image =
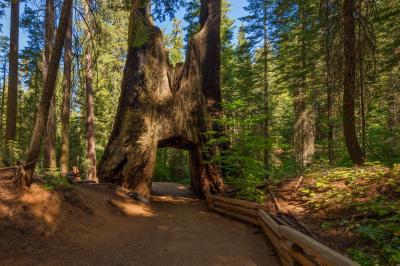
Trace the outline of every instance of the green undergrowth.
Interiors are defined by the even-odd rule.
[[[235,187],[241,189],[235,194],[236,198],[260,203],[265,202],[266,198],[265,191],[262,189],[257,188],[257,185],[258,186],[264,182],[264,180],[259,178],[256,178],[258,177],[253,175],[249,175],[245,178],[227,178],[226,182]]]
[[[42,186],[47,190],[52,191],[59,189],[66,189],[71,188],[71,185],[68,180],[65,176],[58,172],[45,172],[40,176],[42,176],[43,182]]]
[[[185,178],[177,177],[171,174],[169,170],[169,169],[164,168],[157,165],[155,171],[155,173],[153,179],[154,182],[168,182],[181,184],[185,185],[189,185],[190,184],[190,180],[189,177]]]
[[[396,165],[391,168],[376,164],[372,164],[367,166],[358,168],[336,168],[314,171],[307,173],[297,191],[298,195],[304,205],[311,213],[331,218],[321,224],[321,230],[330,230],[336,227],[342,227],[355,237],[355,244],[346,250],[350,257],[362,265],[400,265],[400,165]]]

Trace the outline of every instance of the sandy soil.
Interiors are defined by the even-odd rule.
[[[191,265],[279,265],[276,257],[269,249],[263,236],[257,228],[208,212],[203,201],[195,198],[185,186],[168,183],[154,183],[151,206],[140,205],[108,185],[78,185],[71,190],[50,193],[35,185],[28,191],[19,191],[8,182],[0,180],[0,265]]]

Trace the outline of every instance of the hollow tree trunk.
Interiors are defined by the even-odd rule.
[[[47,76],[46,76],[41,100],[37,114],[33,133],[29,149],[26,158],[26,163],[20,169],[20,174],[16,176],[15,181],[20,183],[22,185],[30,185],[32,182],[32,178],[38,158],[47,121],[52,98],[54,94],[57,76],[61,57],[70,14],[73,0],[64,0],[63,3],[59,24],[56,35],[51,54],[51,58],[48,69]]]
[[[55,106],[56,104],[54,95],[51,101],[49,115],[46,127],[45,139],[44,150],[44,164],[45,168],[50,169],[54,169],[57,167],[56,160],[56,113]],[[53,0],[46,0],[45,30],[45,44],[44,59],[43,76],[46,77],[48,70],[48,66],[50,62],[51,52],[51,48],[53,43],[54,35],[54,29],[55,9]]]
[[[68,26],[65,38],[64,61],[63,93],[63,98],[61,110],[61,143],[60,166],[60,170],[62,174],[67,174],[69,170],[70,129],[70,109],[71,101],[72,79],[72,61],[73,57],[72,48],[72,11],[69,18]]]
[[[131,10],[128,54],[123,79],[120,100],[113,130],[104,154],[98,166],[98,176],[102,182],[115,182],[133,190],[139,195],[145,198],[149,196],[156,157],[157,147],[173,147],[190,150],[191,181],[193,190],[199,195],[206,192],[216,193],[222,191],[223,185],[219,168],[208,161],[215,151],[215,147],[207,147],[208,138],[206,133],[213,130],[218,130],[220,126],[211,119],[222,116],[221,99],[221,94],[219,82],[220,62],[220,39],[221,5],[220,0],[202,0],[200,20],[201,28],[200,32],[191,39],[186,61],[183,67],[179,66],[175,69],[169,64],[162,38],[161,31],[153,25],[148,13],[149,9],[137,5],[135,0]],[[143,36],[135,36],[135,26],[138,22],[143,20],[150,34],[148,40],[142,43]]]
[[[15,141],[16,139],[17,106],[18,90],[18,67],[19,35],[19,0],[11,0],[11,10],[10,33],[10,40],[9,63],[9,76],[8,85],[7,108],[7,119],[5,139],[5,143],[8,144],[9,141]],[[6,150],[9,151],[8,147]]]
[[[356,82],[355,78],[356,70],[356,57],[355,44],[356,40],[355,31],[354,6],[354,0],[344,0],[343,7],[343,12],[344,34],[343,38],[345,63],[344,72],[344,84],[343,107],[343,127],[346,146],[351,159],[355,165],[362,165],[364,161],[361,148],[358,142],[355,124],[355,100]]]

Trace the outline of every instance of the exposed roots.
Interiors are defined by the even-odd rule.
[[[17,167],[16,171],[12,180],[13,182],[21,187],[29,187],[32,183],[33,170],[28,168],[35,164],[35,162],[31,162],[27,164],[26,165],[20,162],[17,162]]]

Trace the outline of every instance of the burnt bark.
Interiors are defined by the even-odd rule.
[[[68,26],[65,38],[64,59],[64,65],[63,88],[63,97],[61,111],[61,143],[60,166],[60,170],[62,174],[67,174],[69,170],[70,138],[70,108],[71,102],[72,80],[72,62],[73,58],[72,47],[72,11],[69,18]]]
[[[200,20],[201,29],[190,41],[186,61],[183,67],[174,68],[169,64],[160,29],[154,26],[149,15],[149,9],[138,5],[138,1],[134,1],[131,11],[129,45],[127,59],[123,77],[121,95],[113,130],[104,154],[98,166],[98,175],[101,182],[115,182],[134,191],[145,198],[149,196],[158,147],[172,147],[189,150],[190,154],[191,182],[193,191],[200,195],[204,193],[217,193],[223,191],[223,184],[220,174],[220,169],[215,165],[209,162],[212,156],[216,152],[216,148],[208,145],[209,136],[205,133],[212,131],[219,131],[219,125],[214,120],[222,115],[221,94],[219,81],[220,63],[220,39],[221,5],[220,0],[202,0]],[[135,29],[138,21],[143,21],[150,35],[144,44],[139,44]]]
[[[56,35],[51,54],[51,59],[48,68],[47,77],[46,75],[42,96],[36,118],[35,125],[31,140],[30,146],[26,156],[26,164],[19,166],[19,172],[14,181],[19,183],[24,186],[32,184],[33,175],[39,155],[43,137],[47,122],[52,98],[55,92],[55,88],[58,71],[64,45],[65,36],[67,30],[69,17],[71,12],[72,4],[73,0],[64,0],[63,3],[59,24]]]
[[[45,141],[44,148],[44,164],[45,168],[50,169],[54,169],[57,167],[56,162],[56,114],[55,107],[56,103],[55,94],[51,101],[49,115],[46,127]],[[45,28],[45,45],[44,58],[43,77],[47,77],[48,67],[50,62],[51,52],[51,48],[53,43],[54,35],[54,31],[55,9],[53,0],[46,0]]]
[[[343,106],[343,130],[347,149],[351,159],[355,165],[362,165],[364,161],[361,148],[358,141],[355,124],[355,103],[356,81],[355,77],[356,75],[356,54],[355,45],[356,41],[354,11],[354,0],[344,0],[343,7],[343,18],[344,32],[343,39],[345,63],[344,74],[344,83]]]
[[[9,76],[8,85],[7,108],[7,119],[5,139],[6,145],[10,141],[15,141],[16,139],[17,108],[18,90],[18,62],[19,40],[19,0],[11,0],[11,10],[10,33],[10,40],[9,63]]]

